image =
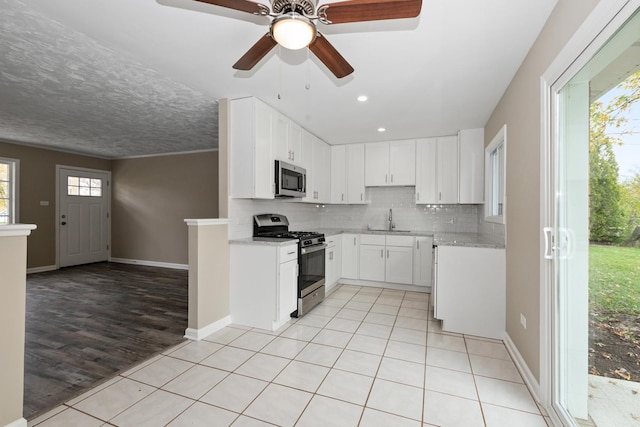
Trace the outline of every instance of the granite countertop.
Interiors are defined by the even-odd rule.
[[[451,246],[481,247],[488,248],[505,248],[504,243],[497,242],[489,236],[483,234],[466,232],[456,233],[444,233],[424,231],[394,231],[392,232],[380,230],[354,229],[348,229],[322,229],[316,230],[323,233],[328,237],[340,234],[372,234],[395,235],[402,235],[420,237],[434,237],[434,245]]]
[[[254,245],[277,246],[284,246],[293,245],[297,244],[297,240],[293,239],[278,239],[274,238],[254,237],[247,237],[249,238],[234,239],[229,241],[230,244],[241,244]]]

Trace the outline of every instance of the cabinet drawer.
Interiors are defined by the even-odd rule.
[[[360,237],[360,244],[363,245],[385,245],[385,236],[383,235],[371,234],[362,234]]]
[[[386,235],[386,246],[413,247],[414,240],[414,236],[404,236]]]
[[[334,247],[336,244],[336,240],[342,237],[339,235],[337,236],[326,237],[326,242],[328,246],[328,248]]]
[[[288,261],[297,259],[298,254],[298,250],[297,245],[289,245],[291,246],[287,246],[280,248],[279,260],[280,264]]]

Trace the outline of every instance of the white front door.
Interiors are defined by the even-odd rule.
[[[104,261],[108,260],[109,252],[109,188],[110,172],[93,170],[58,167],[58,201],[59,263],[60,267]]]

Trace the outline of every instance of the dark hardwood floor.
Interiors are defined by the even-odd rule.
[[[104,262],[60,269],[52,272],[27,275],[25,372],[24,417],[30,419],[76,396],[144,360],[182,341],[187,322],[188,290],[188,271]]]

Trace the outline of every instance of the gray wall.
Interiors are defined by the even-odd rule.
[[[597,4],[598,0],[560,0],[532,48],[485,126],[485,141],[490,142],[503,124],[507,124],[507,174],[506,183],[507,205],[507,238],[506,247],[507,275],[507,307],[506,320],[508,333],[535,377],[539,382],[540,370],[540,271],[541,264],[540,231],[540,127],[541,119],[540,78],[564,46]],[[527,329],[520,327],[520,312],[527,317]]]
[[[188,231],[183,219],[190,218],[218,218],[218,151],[209,152],[113,160],[112,165],[113,182],[112,195],[112,257],[159,262],[184,264],[188,264]]]
[[[29,239],[27,261],[29,268],[55,265],[56,242],[55,238],[56,214],[56,165],[62,165],[111,171],[111,164],[110,160],[55,151],[8,143],[0,141],[0,157],[20,159],[19,182],[19,214],[18,221],[24,223],[37,224],[37,229],[33,231]],[[49,201],[49,206],[40,206],[40,201]]]

